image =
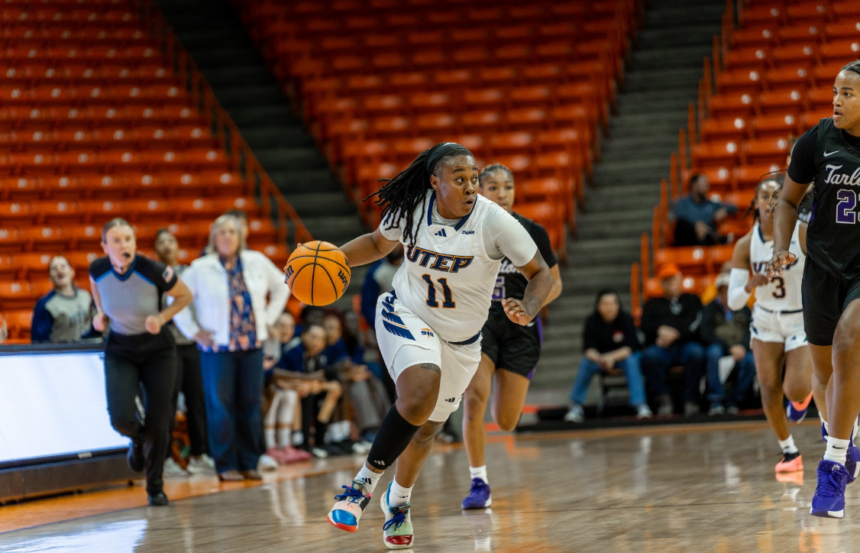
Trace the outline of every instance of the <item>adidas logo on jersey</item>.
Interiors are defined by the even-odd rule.
[[[434,236],[447,237],[445,230],[446,229],[442,229],[433,235],[436,235]]]

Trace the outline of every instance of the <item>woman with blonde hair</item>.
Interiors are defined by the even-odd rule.
[[[247,249],[239,220],[231,215],[222,215],[213,223],[206,255],[194,261],[182,275],[194,297],[194,310],[184,310],[175,319],[177,325],[186,336],[195,340],[200,350],[205,394],[210,452],[222,481],[261,480],[257,467],[262,451],[262,409],[261,402],[264,378],[262,342],[268,338],[268,330],[283,311],[290,292],[283,280],[283,273],[263,254]]]

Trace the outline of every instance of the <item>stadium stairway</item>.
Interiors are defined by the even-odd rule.
[[[610,120],[611,136],[603,142],[601,163],[595,168],[594,188],[588,188],[585,212],[578,217],[578,239],[568,243],[569,267],[562,269],[563,295],[550,306],[550,324],[545,328],[543,354],[530,394],[529,403],[565,403],[581,358],[583,324],[593,309],[595,293],[605,287],[620,292],[625,309],[630,310],[630,265],[639,259],[641,234],[650,230],[654,206],[659,203],[660,179],[668,177],[670,153],[678,147],[678,130],[686,125],[688,104],[697,100],[698,83],[703,71],[703,57],[711,55],[713,35],[720,33],[721,16],[725,8],[725,0],[652,0],[646,9],[632,54],[625,71],[623,87],[618,97],[618,112]],[[592,384],[592,394],[597,392],[597,379]],[[589,403],[598,399],[591,394]]]
[[[180,41],[189,52],[211,86],[220,103],[232,118],[259,161],[299,214],[313,236],[339,245],[363,232],[364,228],[353,205],[345,197],[342,187],[331,174],[327,163],[303,127],[301,119],[294,114],[287,98],[281,92],[231,6],[225,0],[157,0],[159,6]]]

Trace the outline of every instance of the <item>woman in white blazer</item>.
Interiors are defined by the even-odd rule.
[[[175,317],[176,324],[186,336],[195,340],[200,350],[205,393],[210,452],[222,481],[255,480],[262,479],[256,468],[263,450],[261,402],[264,376],[262,342],[268,338],[268,330],[284,310],[289,294],[282,272],[264,254],[246,249],[239,221],[232,215],[222,215],[212,226],[207,254],[193,262],[182,276],[192,292],[194,310],[186,309]]]

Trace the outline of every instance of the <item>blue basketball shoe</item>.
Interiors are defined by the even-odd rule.
[[[364,484],[359,481],[353,481],[352,486],[342,486],[344,493],[334,496],[337,501],[328,515],[328,521],[336,527],[349,532],[357,532],[360,518],[371,498],[371,494],[365,494]]]
[[[478,509],[482,509],[490,507],[492,503],[490,486],[480,478],[473,478],[472,480],[470,492],[462,503],[462,510]]]
[[[846,455],[846,461],[844,465],[848,475],[848,483],[853,483],[860,474],[860,449],[854,443],[854,431],[853,429],[849,441],[849,446]],[[821,429],[822,437],[824,442],[827,443],[828,434],[823,423],[822,422]]]
[[[844,518],[845,501],[844,494],[848,479],[848,473],[843,465],[832,461],[822,460],[817,469],[817,487],[812,500],[810,515],[827,518]]]
[[[788,419],[796,423],[802,422],[805,418],[812,400],[812,392],[810,392],[806,399],[802,402],[798,403],[789,400],[786,409],[786,415]]]

